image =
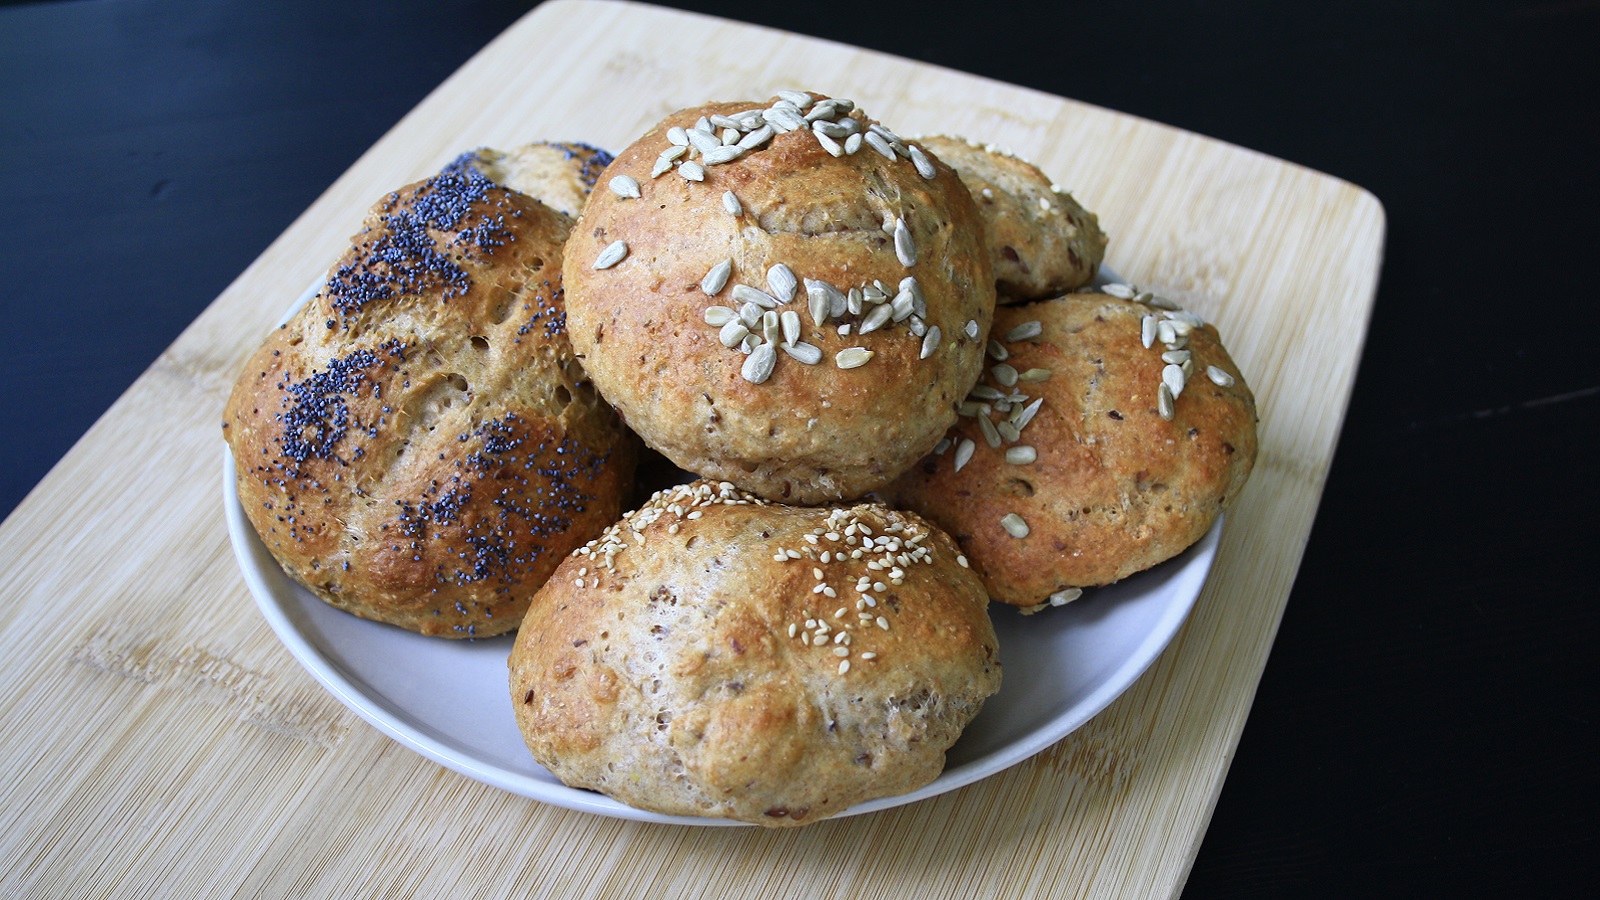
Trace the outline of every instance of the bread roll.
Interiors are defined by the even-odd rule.
[[[568,785],[598,790],[635,807],[667,814],[732,818],[766,827],[812,823],[869,799],[906,793],[932,781],[942,770],[946,751],[1000,683],[997,647],[981,586],[950,540],[915,516],[871,503],[833,509],[784,506],[704,481],[666,490],[563,563],[530,608],[510,658],[510,690],[517,721],[535,758]]]
[[[889,502],[915,510],[953,535],[980,572],[992,600],[1025,607],[1072,598],[1079,588],[1112,583],[1170,558],[1200,539],[1245,485],[1257,452],[1254,398],[1214,328],[1189,313],[1101,293],[1083,293],[997,311],[994,345],[997,356],[963,407],[963,416],[946,444],[881,493]],[[1122,285],[1107,289],[1131,295]]]
[[[971,198],[951,170],[844,101],[789,93],[768,103],[717,103],[672,114],[619,154],[583,211],[567,250],[565,270],[573,345],[599,389],[644,441],[684,468],[778,501],[807,504],[855,498],[892,479],[932,447],[954,418],[953,407],[977,377],[994,301],[993,276]]]
[[[532,197],[570,217],[576,217],[584,205],[600,174],[612,159],[611,154],[597,147],[578,142],[534,142],[508,152],[483,148],[463,154],[446,167],[471,166],[495,183]]]
[[[577,366],[567,341],[560,276],[561,250],[569,219],[528,198],[494,185],[474,170],[457,169],[405,188],[379,202],[318,295],[263,343],[242,372],[225,409],[225,434],[236,461],[240,502],[263,541],[290,576],[329,604],[431,636],[480,637],[515,629],[533,593],[566,554],[614,522],[632,478],[635,445]]]

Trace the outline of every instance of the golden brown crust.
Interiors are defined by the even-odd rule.
[[[333,606],[426,634],[459,637],[491,635],[514,629],[531,596],[564,555],[614,521],[632,478],[635,445],[583,376],[566,341],[559,273],[566,218],[521,195],[494,186],[474,173],[455,170],[404,189],[379,202],[322,291],[257,350],[235,385],[225,411],[225,434],[235,457],[241,503],[264,543],[291,576]]]
[[[600,174],[613,158],[610,153],[585,143],[544,141],[527,144],[510,151],[483,148],[464,154],[450,165],[470,164],[493,182],[530,196],[570,217],[576,217],[582,209]]]
[[[704,181],[689,181],[680,166],[652,178],[659,156],[703,117],[738,115],[761,106],[753,103],[720,103],[674,113],[617,156],[585,209],[568,246],[565,270],[574,346],[601,392],[648,444],[688,470],[785,502],[817,503],[859,496],[899,474],[932,446],[954,418],[952,407],[977,377],[993,305],[993,280],[971,199],[950,168],[926,159],[926,179],[910,158],[887,159],[863,140],[857,152],[834,157],[808,127],[779,134],[730,162],[704,165]],[[793,312],[799,340],[821,359],[808,365],[780,348],[789,339],[751,315],[756,341],[778,340],[749,354],[723,344],[724,326],[707,323],[707,308],[743,309],[733,295],[740,284],[774,294],[771,269],[786,265],[796,281],[792,298],[774,300],[775,320]],[[874,305],[870,290],[859,309],[814,319],[808,293],[824,281],[842,292],[880,282],[888,308],[909,275],[920,289],[916,310],[865,335],[860,332]],[[893,223],[904,221],[916,256],[909,267],[897,251]],[[725,261],[732,263],[727,282],[708,294],[701,286],[709,271]],[[858,369],[838,367],[847,348],[869,349],[872,358]],[[834,114],[865,133],[877,123],[854,109]],[[641,197],[623,197],[608,186],[618,175],[634,179]],[[603,253],[618,242],[627,252],[612,266],[596,269]],[[773,356],[770,374],[745,368],[764,352]],[[938,327],[938,343],[922,358],[926,331]],[[723,205],[727,191],[739,200],[737,216]]]
[[[1169,347],[1160,336],[1144,347],[1142,321],[1148,316],[1181,324],[1188,316],[1093,292],[997,311],[995,335],[1010,354],[1003,362],[1023,378],[1008,387],[995,375],[993,359],[972,400],[1008,409],[989,416],[995,423],[1043,398],[1018,438],[991,449],[975,416],[964,416],[951,432],[951,447],[927,458],[882,493],[891,502],[917,511],[953,535],[982,574],[992,600],[1020,606],[1037,605],[1061,589],[1108,584],[1168,559],[1198,540],[1247,481],[1257,451],[1255,400],[1211,324],[1174,337],[1192,356],[1193,371],[1172,406],[1172,419],[1163,418],[1159,396]],[[1008,333],[1030,321],[1041,323],[1039,337],[1006,342]],[[1020,446],[1032,447],[1038,458],[1030,463],[1008,463],[1004,452]],[[1027,525],[1026,537],[1014,537],[1001,521],[1013,513]],[[971,441],[975,450],[959,472],[954,465],[961,441]],[[1003,395],[1018,392],[1027,399],[994,401],[986,388]],[[1228,385],[1216,384],[1206,372],[1215,365]],[[1048,370],[1047,380],[1030,382],[1029,370]]]
[[[837,509],[776,506],[725,485],[701,482],[664,491],[565,562],[541,591],[520,630],[510,660],[510,691],[519,726],[535,758],[569,785],[598,790],[636,807],[668,814],[725,817],[768,826],[806,825],[866,800],[909,792],[933,780],[942,770],[945,752],[1000,682],[996,642],[981,586],[951,540],[915,516],[870,503]]]
[[[1095,215],[1084,209],[1070,194],[1058,189],[1035,165],[999,150],[956,137],[939,136],[920,139],[922,144],[955,170],[972,195],[984,227],[1001,303],[1057,296],[1090,284],[1103,260],[1108,240]]]

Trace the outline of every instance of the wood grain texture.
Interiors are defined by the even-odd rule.
[[[439,88],[344,175],[211,305],[0,527],[3,608],[0,738],[13,774],[0,787],[0,894],[27,896],[451,896],[698,897],[712,884],[726,897],[1172,896],[1179,890],[1203,834],[1302,555],[1336,441],[1374,293],[1384,226],[1380,204],[1358,188],[1294,165],[1125,115],[932,67],[739,24],[611,1],[561,0],[537,8]],[[471,147],[570,138],[618,149],[668,111],[712,99],[761,98],[790,85],[852,97],[902,134],[958,133],[1004,145],[1035,161],[1100,216],[1111,237],[1107,263],[1127,279],[1169,293],[1216,323],[1256,392],[1264,421],[1257,473],[1229,517],[1214,570],[1191,619],[1150,671],[1098,718],[1034,759],[969,787],[908,807],[786,831],[661,827],[566,812],[486,787],[435,765],[380,735],[322,691],[270,634],[234,569],[220,505],[220,410],[238,367],[288,305],[334,259],[372,201]]]

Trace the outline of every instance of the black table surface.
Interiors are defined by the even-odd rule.
[[[922,60],[1147,117],[1303,164],[1368,188],[1385,204],[1389,228],[1379,292],[1334,467],[1255,703],[1184,897],[1596,896],[1597,807],[1596,664],[1600,594],[1582,549],[1596,543],[1600,312],[1589,266],[1600,252],[1600,4],[1588,1],[1288,3],[1259,0],[1161,0],[1146,3],[874,4],[821,0],[801,4],[669,3]],[[390,3],[85,0],[0,7],[0,306],[12,341],[0,355],[0,516],[13,507],[189,322],[389,126],[532,4],[510,0],[406,0]]]

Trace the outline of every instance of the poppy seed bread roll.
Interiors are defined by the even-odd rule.
[[[520,194],[497,187],[472,169],[457,169],[405,188],[379,202],[320,292],[257,350],[235,384],[225,411],[225,435],[234,456],[240,502],[263,542],[289,575],[327,603],[362,616],[430,635],[477,638],[514,629],[533,594],[564,556],[615,520],[632,477],[636,445],[585,379],[566,341],[559,271],[568,218]]]
[[[571,217],[578,215],[595,185],[599,175],[612,159],[611,153],[585,143],[544,141],[527,144],[510,151],[482,148],[462,154],[446,167],[446,171],[462,166],[471,166],[495,183],[527,195]]]
[[[1079,588],[1109,584],[1177,555],[1201,538],[1246,484],[1257,450],[1255,400],[1215,329],[1190,312],[1141,303],[1125,285],[1106,286],[1120,295],[1085,293],[997,310],[992,365],[963,406],[963,416],[945,446],[881,492],[886,501],[914,510],[950,533],[966,551],[994,601],[1025,607],[1071,599]]]
[[[875,122],[849,102],[787,92],[769,103],[718,103],[674,113],[620,153],[603,175],[572,233],[564,268],[573,345],[599,390],[644,441],[683,468],[781,502],[808,504],[855,498],[892,479],[933,446],[954,418],[953,407],[977,378],[994,302],[993,276],[971,198],[951,169]]]
[[[568,785],[593,789],[639,808],[672,815],[723,817],[771,827],[809,824],[872,798],[903,794],[933,781],[943,769],[946,751],[1001,683],[996,641],[982,587],[949,538],[915,516],[872,503],[833,508],[773,505],[730,486],[702,481],[667,489],[564,562],[531,607],[510,656],[510,691],[516,719],[534,757]]]

